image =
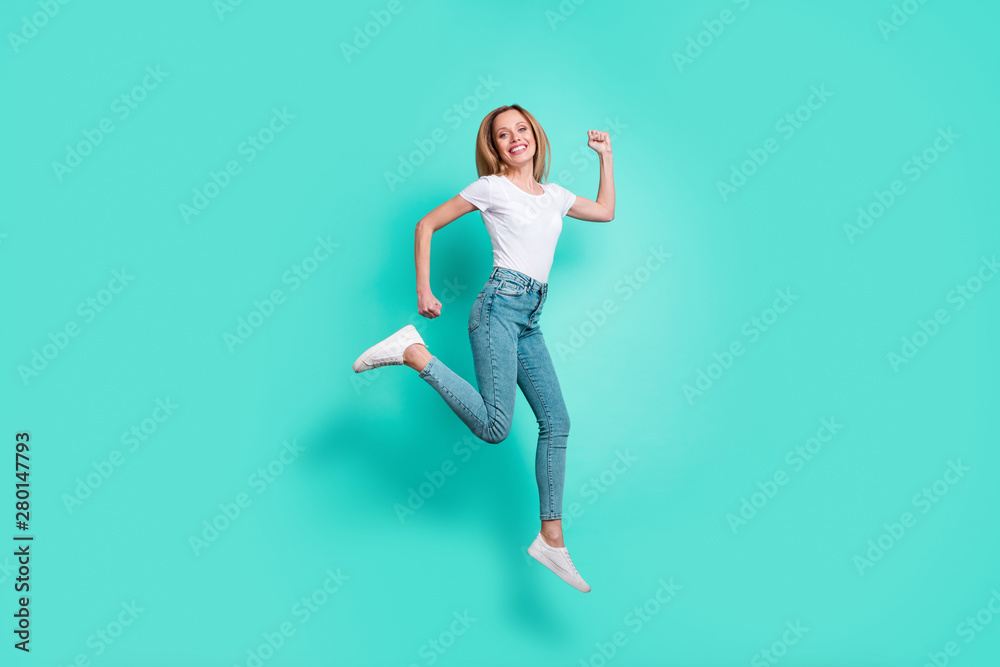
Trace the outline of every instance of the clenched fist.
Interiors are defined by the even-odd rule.
[[[610,137],[608,132],[593,130],[588,130],[588,146],[601,155],[611,155],[611,148]]]
[[[419,314],[427,318],[435,318],[439,316],[441,311],[441,302],[435,298],[431,291],[427,291],[418,293],[418,310]]]

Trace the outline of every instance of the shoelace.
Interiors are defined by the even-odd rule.
[[[566,559],[569,562],[570,566],[575,574],[582,579],[582,577],[579,573],[575,567],[575,565],[569,555],[568,551],[564,554]]]
[[[383,357],[375,360],[376,361],[371,362],[372,368],[376,368],[389,365],[398,365],[393,362],[387,357]],[[429,352],[429,348],[424,344],[425,349]]]
[[[572,570],[576,575],[578,577],[582,580],[582,575],[580,575],[573,562],[567,550],[563,555],[568,562]],[[557,550],[560,548],[554,547],[549,547]]]

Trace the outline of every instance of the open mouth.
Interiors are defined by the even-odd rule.
[[[524,152],[527,148],[526,144],[521,144],[514,147],[508,150],[510,154],[518,154]]]

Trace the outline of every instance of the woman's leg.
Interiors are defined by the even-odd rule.
[[[403,364],[417,371],[421,371],[432,356],[427,349],[425,345],[418,343],[408,346],[403,353]]]
[[[541,531],[547,542],[553,547],[564,547],[561,522],[566,453],[570,422],[568,413],[549,352],[540,329],[535,324],[518,341],[518,363],[517,382],[529,403],[538,421],[539,433],[536,451],[536,479],[539,491]]]
[[[451,370],[436,356],[415,346],[407,349],[408,354],[419,359],[425,354],[429,357],[419,371],[420,377],[430,384],[478,438],[491,443],[498,443],[505,439],[510,431],[517,388],[517,373],[518,331],[525,326],[517,321],[524,318],[515,304],[496,298],[494,290],[486,289],[476,303],[482,315],[470,319],[470,340],[479,391]]]

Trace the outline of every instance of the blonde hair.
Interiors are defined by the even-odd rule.
[[[548,161],[550,152],[548,139],[541,126],[532,114],[519,105],[515,104],[498,107],[491,112],[482,120],[477,136],[475,157],[477,172],[479,177],[496,174],[503,175],[508,172],[508,165],[502,160],[496,147],[493,132],[494,119],[500,114],[509,110],[517,110],[523,115],[531,127],[536,143],[536,149],[533,158],[533,175],[536,181],[540,183],[547,179],[549,166]]]

